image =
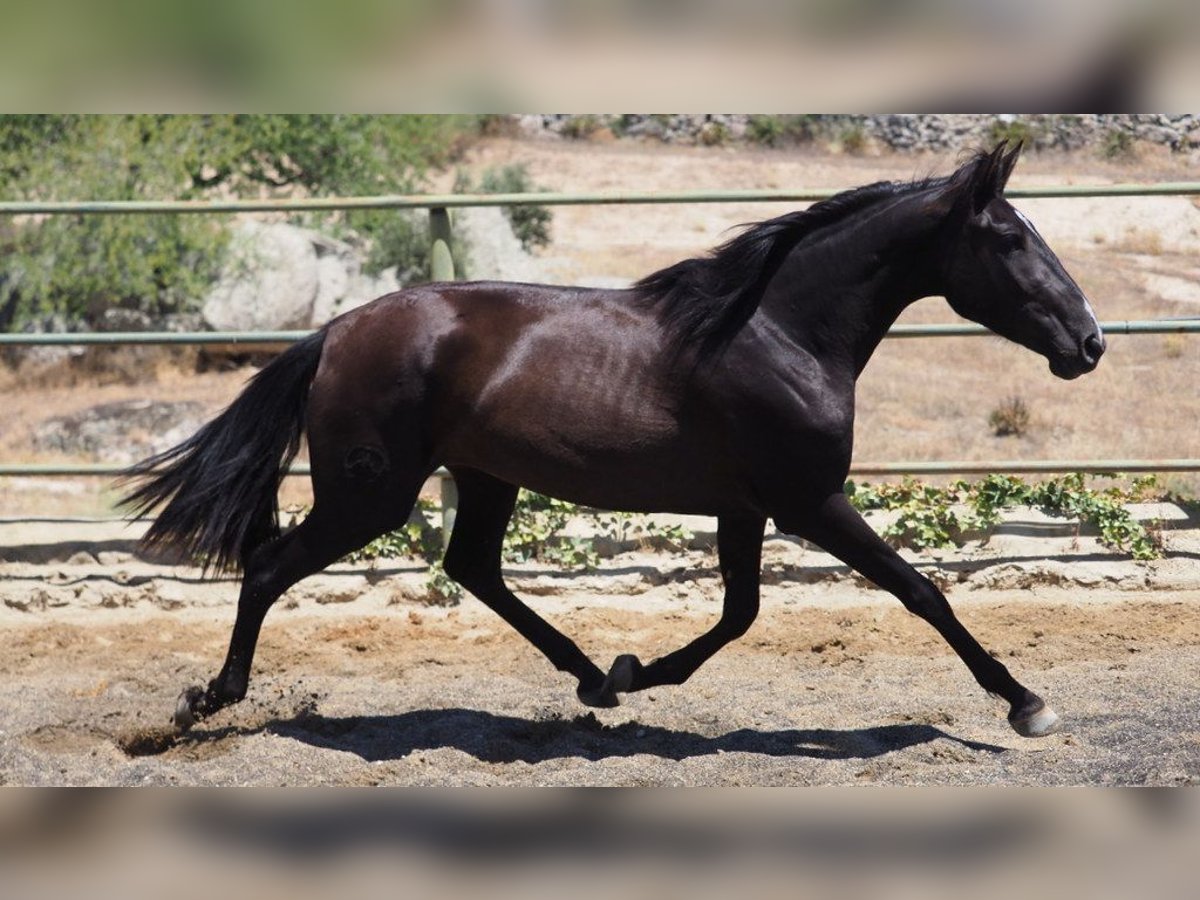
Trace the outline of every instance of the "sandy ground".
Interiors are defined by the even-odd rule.
[[[931,629],[821,553],[775,537],[766,543],[763,614],[748,634],[713,658],[687,685],[629,695],[617,710],[588,710],[577,703],[572,683],[473,597],[447,609],[420,602],[421,569],[406,561],[336,569],[301,583],[268,616],[249,697],[178,738],[167,721],[180,688],[212,677],[223,656],[234,613],[235,581],[202,582],[195,571],[145,563],[128,552],[129,533],[92,555],[73,546],[30,543],[0,564],[0,676],[0,781],[11,784],[809,785],[814,784],[1200,784],[1200,531],[1171,532],[1168,559],[1136,564],[1082,536],[1032,537],[1017,527],[953,554],[907,554],[944,586],[965,625],[1026,684],[1046,697],[1064,717],[1065,730],[1041,741],[1018,738],[1006,725],[1004,705],[985,695]],[[678,555],[629,553],[605,561],[598,572],[572,575],[534,564],[511,568],[509,582],[533,607],[569,634],[602,666],[624,651],[648,660],[681,645],[715,622],[721,597],[711,550]]]

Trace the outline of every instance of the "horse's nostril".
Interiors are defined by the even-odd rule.
[[[1104,352],[1105,348],[1105,344],[1102,337],[1097,333],[1088,336],[1083,343],[1083,354],[1086,361],[1090,364],[1096,364]]]

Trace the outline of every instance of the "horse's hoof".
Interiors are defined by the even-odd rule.
[[[612,708],[620,705],[618,694],[630,691],[633,686],[636,674],[642,667],[637,657],[630,654],[624,654],[616,658],[604,680],[598,687],[588,688],[581,686],[577,688],[577,697],[586,705],[599,708]]]
[[[585,688],[581,686],[577,688],[577,697],[585,705],[596,708],[613,708],[620,705],[620,701],[616,694],[610,690],[606,690],[607,681],[597,688]]]
[[[642,665],[637,657],[630,654],[622,654],[615,659],[605,680],[605,686],[614,692],[621,693],[628,692],[632,689],[636,672],[641,669]]]
[[[1024,737],[1043,737],[1054,733],[1060,729],[1061,719],[1050,706],[1039,700],[1036,705],[1011,712],[1008,717],[1010,724],[1017,733]]]
[[[183,733],[189,730],[198,720],[197,707],[204,694],[204,690],[196,685],[184,690],[179,696],[173,717],[173,722],[178,731]]]

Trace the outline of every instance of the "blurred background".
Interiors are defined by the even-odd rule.
[[[143,0],[49,0],[38,4],[7,4],[0,64],[0,106],[11,110],[248,109],[295,107],[437,112],[562,110],[689,111],[961,111],[1080,112],[1180,111],[1195,103],[1197,6],[1184,0],[1068,0],[1051,4],[1029,0],[755,0],[684,2],[680,0],[347,0],[334,6],[310,0],[166,4]]]
[[[1129,790],[1044,793],[1027,790],[836,791],[783,789],[749,792],[710,789],[685,792],[659,788],[640,791],[519,790],[497,793],[434,790],[337,793],[317,790],[232,793],[208,789],[173,795],[163,790],[4,795],[0,804],[0,861],[13,896],[210,896],[220,890],[254,891],[257,896],[307,897],[349,891],[364,897],[416,894],[460,897],[610,896],[614,890],[630,896],[718,897],[733,891],[780,898],[810,889],[838,897],[988,897],[1027,891],[1032,883],[1057,897],[1185,896],[1190,874],[1183,861],[1196,836],[1197,807],[1191,795]]]
[[[1055,4],[1026,0],[747,0],[687,3],[676,0],[433,0],[174,4],[139,0],[46,0],[38,4],[6,4],[0,61],[0,107],[8,111],[188,111],[289,109],[388,112],[696,111],[821,112],[1185,112],[1196,107],[1200,80],[1196,5],[1182,0],[1072,0]],[[1081,887],[1096,897],[1182,890],[1188,873],[1178,864],[1197,835],[1194,795],[1156,793],[794,794],[633,795],[505,794],[502,799],[442,793],[377,800],[362,794],[247,797],[129,793],[20,794],[9,791],[0,804],[0,866],[13,893],[210,893],[224,885],[263,887],[264,881],[293,893],[325,885],[390,891],[453,865],[462,893],[495,892],[497,879],[524,892],[580,890],[573,864],[611,875],[613,859],[663,860],[701,875],[695,894],[744,888],[747,883],[790,894],[800,876],[819,879],[845,897],[888,888],[925,896],[979,888],[976,876],[999,877],[1004,889]],[[628,889],[658,884],[640,869],[620,869]],[[126,129],[114,120],[86,128]],[[219,172],[197,169],[201,181]]]

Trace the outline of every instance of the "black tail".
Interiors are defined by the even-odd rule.
[[[161,504],[166,504],[143,538],[145,546],[183,551],[206,569],[226,570],[240,567],[251,550],[279,534],[276,498],[281,479],[300,448],[310,384],[319,362],[325,337],[323,329],[293,346],[255,375],[237,399],[223,412],[182,443],[134,465],[121,474],[123,479],[142,483],[120,501],[135,514],[143,514]]]

